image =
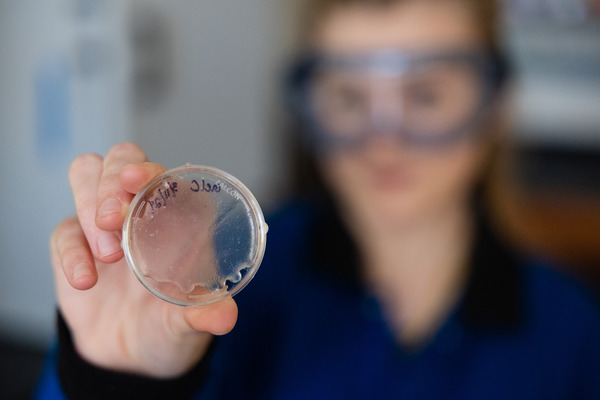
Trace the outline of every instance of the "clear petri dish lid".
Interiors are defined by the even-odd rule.
[[[267,227],[259,204],[250,191],[235,177],[214,167],[185,164],[187,165],[166,171],[153,180],[150,184],[135,196],[129,208],[123,228],[123,247],[127,263],[140,281],[150,292],[169,302],[184,306],[209,304],[238,293],[248,284],[258,270],[265,251]]]

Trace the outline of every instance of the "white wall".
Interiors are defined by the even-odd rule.
[[[42,345],[48,342],[53,329],[54,309],[54,296],[51,270],[48,259],[48,237],[55,224],[74,209],[68,186],[66,172],[70,161],[76,154],[89,151],[104,152],[114,142],[128,137],[126,96],[124,92],[125,68],[122,57],[123,45],[122,3],[116,0],[102,2],[103,6],[96,9],[86,9],[83,2],[68,0],[0,0],[0,185],[4,194],[0,203],[0,336],[10,336]],[[102,63],[88,60],[100,52]]]
[[[179,0],[166,2],[158,0],[139,0],[134,2],[132,14],[140,16],[142,12],[154,14],[140,20],[167,27],[163,33],[166,51],[157,45],[157,54],[169,54],[171,63],[155,68],[168,74],[160,100],[143,108],[136,107],[133,129],[135,140],[147,150],[152,159],[173,168],[186,162],[212,165],[226,170],[241,179],[263,202],[270,203],[282,179],[281,165],[283,161],[281,150],[282,135],[278,128],[278,116],[281,112],[279,78],[290,39],[290,24],[293,1],[259,0],[248,1],[230,0],[197,1]],[[133,58],[147,62],[150,51]]]

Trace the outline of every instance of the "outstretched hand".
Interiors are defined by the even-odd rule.
[[[145,154],[136,144],[122,143],[113,147],[104,158],[94,154],[81,155],[74,160],[68,172],[78,216],[66,219],[54,230],[50,245],[59,307],[72,333],[75,347],[83,358],[95,365],[114,370],[158,377],[174,377],[185,372],[202,358],[213,335],[225,334],[232,329],[237,319],[237,306],[231,297],[207,306],[197,307],[180,307],[161,300],[146,290],[129,269],[123,257],[121,246],[121,230],[128,207],[134,195],[166,168],[148,161]]]

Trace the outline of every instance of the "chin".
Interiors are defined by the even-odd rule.
[[[370,226],[375,229],[384,228],[396,228],[409,227],[428,214],[427,207],[423,207],[428,203],[415,193],[404,193],[399,194],[383,193],[375,194],[371,193],[370,196],[360,196],[360,198],[355,197],[351,204],[347,204],[347,208],[350,213],[350,217],[362,224]]]

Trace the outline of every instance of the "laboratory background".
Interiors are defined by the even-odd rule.
[[[54,341],[55,300],[47,240],[57,222],[75,212],[66,174],[73,157],[84,152],[105,153],[115,142],[134,141],[147,151],[150,159],[172,168],[188,162],[215,166],[238,176],[256,195],[267,214],[286,193],[291,121],[282,102],[281,83],[285,66],[293,54],[297,28],[293,23],[303,0],[170,0],[0,0],[0,289],[0,399],[29,398],[42,367],[44,353]],[[516,244],[554,259],[600,294],[600,0],[505,0],[505,19],[502,29],[514,72],[511,141],[516,151],[510,161],[505,185],[497,192],[497,214],[501,226]]]

